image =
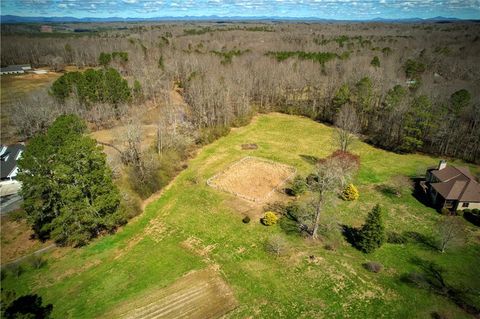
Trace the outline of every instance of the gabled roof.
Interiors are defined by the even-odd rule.
[[[10,173],[14,171],[17,165],[17,158],[20,152],[23,152],[25,147],[21,144],[14,144],[6,147],[3,153],[1,153],[0,160],[0,171],[2,179],[9,177]]]
[[[468,172],[468,168],[462,168],[462,170],[460,170],[455,167],[451,166],[448,166],[440,170],[436,169],[435,169],[431,171],[432,175],[434,175],[439,181],[444,182],[451,180],[458,177],[463,177],[466,179],[472,179],[461,171],[466,169]]]
[[[458,167],[448,166],[440,170],[436,169],[430,171],[440,182],[430,184],[445,200],[456,200],[468,202],[480,202],[480,184],[476,181],[474,176],[472,175],[467,167]]]

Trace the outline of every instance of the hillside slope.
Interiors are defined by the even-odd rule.
[[[364,255],[342,240],[335,251],[325,249],[328,239],[317,242],[285,233],[280,226],[264,227],[256,220],[243,225],[241,213],[249,204],[230,195],[207,186],[206,180],[247,155],[264,158],[293,166],[304,176],[313,169],[310,158],[327,156],[336,148],[332,140],[333,129],[305,118],[278,114],[256,116],[250,125],[234,130],[227,136],[203,148],[159,199],[147,207],[144,213],[116,234],[99,239],[85,248],[63,251],[60,257],[51,255],[47,266],[38,270],[29,269],[17,279],[10,275],[1,282],[4,289],[14,289],[20,294],[35,292],[54,305],[54,318],[90,318],[109,313],[116,307],[147,292],[166,287],[190,271],[208,268],[215,269],[232,289],[239,306],[227,316],[231,318],[312,318],[316,317],[335,318],[427,318],[434,310],[448,313],[457,318],[470,318],[461,309],[446,299],[402,283],[401,276],[412,271],[421,271],[421,260],[431,261],[445,268],[444,278],[451,286],[480,290],[480,259],[479,230],[468,224],[468,242],[462,246],[443,254],[419,242],[398,245],[386,244],[372,255]],[[412,231],[429,236],[441,216],[433,209],[425,206],[414,198],[406,180],[424,172],[425,168],[436,164],[438,159],[420,155],[400,155],[377,149],[358,141],[351,150],[361,156],[361,168],[355,182],[360,192],[360,199],[355,202],[338,202],[338,207],[326,209],[322,223],[359,226],[374,204],[380,203],[386,212],[385,219],[387,230],[401,232]],[[283,236],[290,248],[286,256],[274,257],[264,251],[264,241],[272,235]],[[361,265],[369,260],[384,264],[385,270],[378,274],[368,273]],[[383,190],[390,185],[398,186],[401,194],[394,196]],[[245,143],[257,143],[258,149],[245,151],[240,147]],[[480,167],[473,167],[476,174]],[[480,304],[478,297],[473,303]]]

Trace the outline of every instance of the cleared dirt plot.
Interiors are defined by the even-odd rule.
[[[169,287],[141,296],[135,300],[120,305],[113,311],[101,318],[151,319],[158,318],[168,319],[169,318],[191,318],[189,319],[219,318],[235,308],[237,304],[232,292],[228,286],[214,270],[208,269],[207,270],[195,271],[188,274],[178,280]]]
[[[225,170],[209,179],[206,183],[215,188],[228,192],[244,199],[259,203],[265,202],[274,192],[290,178],[294,175],[296,171],[293,167],[283,164],[263,159],[252,157],[246,157],[231,165]]]

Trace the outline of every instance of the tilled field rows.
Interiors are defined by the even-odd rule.
[[[178,280],[170,286],[140,297],[133,301],[119,305],[115,310],[105,316],[107,318],[144,319],[191,318],[218,318],[236,307],[237,303],[230,289],[218,274],[211,270],[203,270],[190,273]]]

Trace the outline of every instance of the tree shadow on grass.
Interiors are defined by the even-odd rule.
[[[354,248],[358,249],[358,245],[357,245],[360,233],[360,230],[357,228],[346,225],[341,225],[341,228],[343,236],[344,236],[348,243],[350,243]]]
[[[379,185],[376,185],[374,188],[385,196],[391,198],[397,198],[401,197],[401,193],[399,189],[398,188],[391,185],[383,184]]]
[[[437,251],[438,249],[437,243],[433,237],[432,236],[428,236],[415,231],[406,231],[408,232],[404,232],[404,236],[408,238],[410,240],[425,247],[425,248]]]
[[[413,177],[411,179],[414,185],[412,189],[412,195],[415,199],[426,207],[435,208],[429,196],[426,192],[424,188],[422,188],[422,182],[426,182],[424,178]]]
[[[288,235],[299,235],[301,234],[301,230],[298,223],[295,221],[285,216],[279,219],[279,225],[283,232]]]
[[[306,155],[302,154],[300,156],[303,160],[312,165],[317,165],[320,159],[318,157],[310,155]]]
[[[433,262],[416,257],[414,257],[409,261],[420,268],[420,272],[413,272],[402,275],[400,279],[401,281],[417,288],[428,290],[438,295],[445,297],[454,303],[466,312],[477,317],[480,316],[480,308],[474,304],[469,295],[476,292],[469,288],[460,288],[454,287],[448,283],[446,281],[444,277],[445,269]]]

